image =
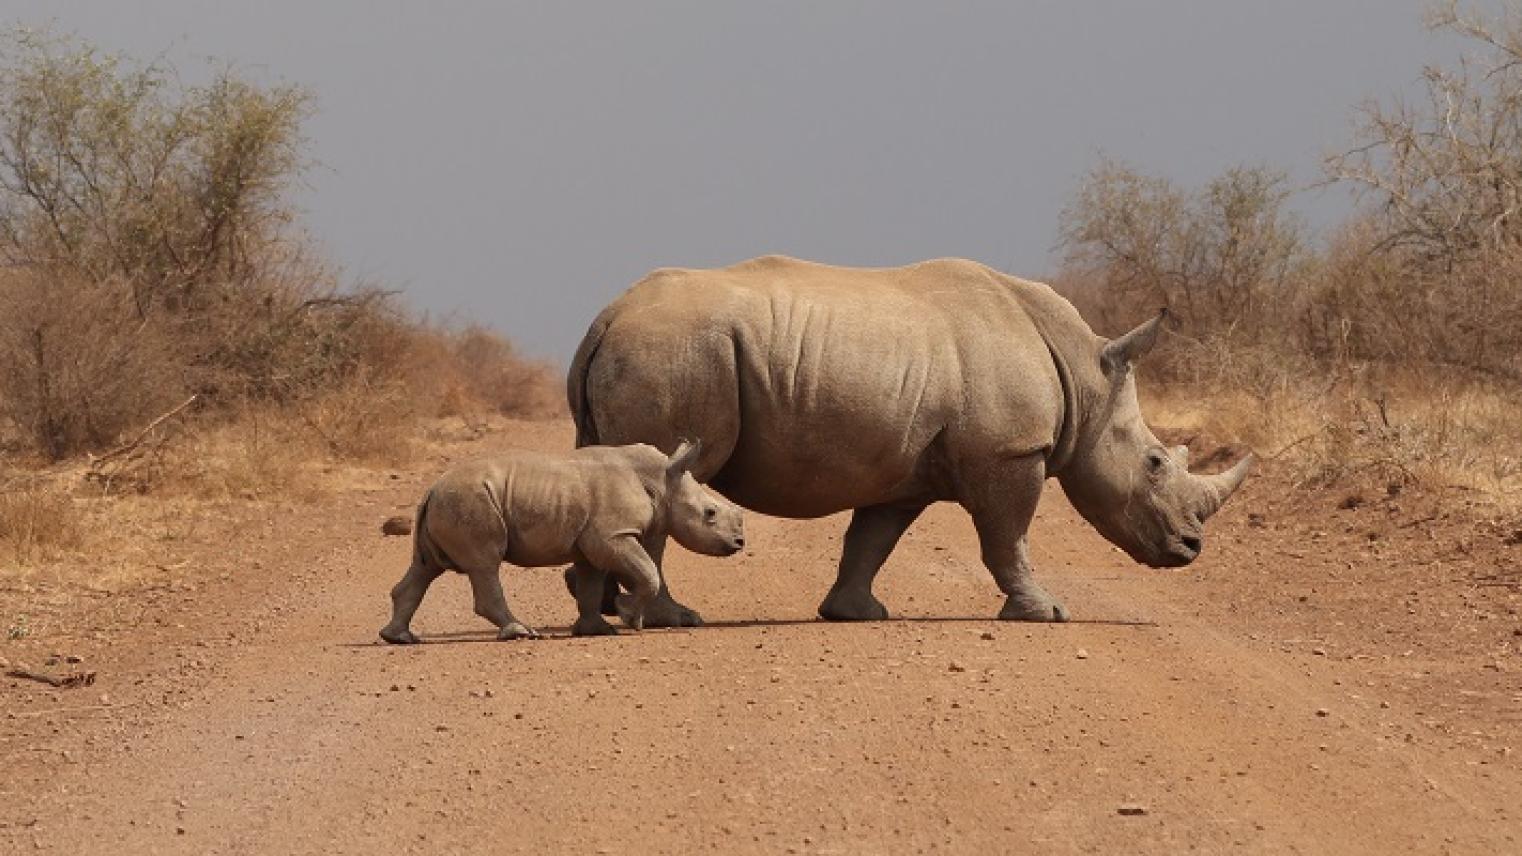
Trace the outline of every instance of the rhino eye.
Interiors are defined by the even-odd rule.
[[[1153,450],[1147,453],[1147,464],[1149,471],[1155,473],[1161,470],[1166,465],[1166,458],[1161,452]]]
[[[713,508],[707,508],[704,512],[704,520],[707,522],[713,522],[717,516],[717,511]]]

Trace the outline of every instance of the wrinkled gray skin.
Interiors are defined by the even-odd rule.
[[[1000,619],[1062,622],[1068,612],[1032,578],[1026,536],[1045,478],[1056,477],[1082,517],[1138,562],[1155,567],[1182,567],[1200,554],[1204,522],[1244,480],[1251,456],[1225,474],[1190,475],[1184,449],[1163,447],[1141,419],[1132,369],[1159,337],[1163,315],[1114,341],[1095,336],[1070,303],[1042,284],[1021,280],[965,260],[936,260],[896,269],[845,269],[778,257],[762,257],[721,270],[656,270],[604,310],[590,327],[571,366],[567,388],[581,444],[643,442],[670,450],[680,437],[702,437],[705,445],[692,474],[746,508],[776,516],[808,519],[854,508],[834,585],[818,610],[826,620],[882,620],[888,612],[872,593],[872,580],[904,531],[933,501],[957,501],[973,515],[984,561],[1006,598]],[[696,625],[700,616],[674,601],[664,584],[643,617],[649,624]],[[585,610],[588,594],[574,587]]]
[[[659,591],[659,574],[646,545],[664,542],[668,533],[686,548],[709,555],[732,555],[744,546],[742,511],[701,486],[688,471],[701,453],[701,445],[682,443],[670,458],[648,445],[585,448],[559,456],[519,449],[491,459],[462,464],[448,471],[429,490],[418,507],[412,565],[392,591],[393,615],[379,635],[387,642],[402,644],[419,642],[408,626],[430,584],[448,569],[468,574],[474,594],[475,612],[498,627],[500,640],[538,636],[537,632],[517,620],[507,606],[498,574],[502,561],[529,567],[575,563],[596,569],[598,586],[608,573],[634,592],[627,605],[630,626],[641,629],[643,613]],[[594,609],[590,619],[578,622],[572,631],[579,635],[604,635],[616,632]]]

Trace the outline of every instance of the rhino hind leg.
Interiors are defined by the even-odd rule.
[[[540,637],[539,633],[516,619],[507,605],[500,580],[499,563],[493,562],[474,563],[465,570],[471,584],[474,600],[474,610],[477,615],[488,620],[499,629],[498,639],[505,640]]]
[[[981,483],[975,486],[968,504],[979,537],[983,561],[1007,600],[997,617],[1001,620],[1064,622],[1068,620],[1067,609],[1035,581],[1028,554],[1027,534],[1044,482],[1044,461],[1038,456],[1028,456],[981,474]]]
[[[393,611],[391,620],[380,632],[380,637],[390,644],[416,644],[421,641],[410,629],[410,622],[430,585],[442,574],[444,569],[430,566],[420,561],[415,561],[391,592]]]
[[[903,534],[924,510],[924,505],[883,505],[860,508],[854,512],[846,533],[836,581],[818,609],[818,614],[826,620],[841,621],[885,620],[889,617],[887,609],[872,593],[872,585],[879,570]]]

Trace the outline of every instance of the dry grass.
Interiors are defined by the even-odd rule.
[[[67,491],[50,484],[40,484],[0,490],[0,560],[8,566],[29,566],[76,552],[84,546],[87,529],[85,512],[78,501]]]

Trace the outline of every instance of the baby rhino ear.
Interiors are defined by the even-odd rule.
[[[696,463],[701,452],[702,444],[701,440],[693,441],[682,440],[669,459],[668,466],[668,476],[677,477],[690,471]]]

